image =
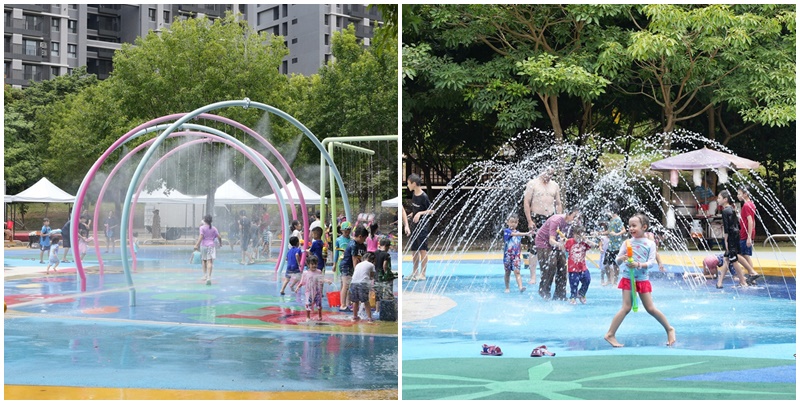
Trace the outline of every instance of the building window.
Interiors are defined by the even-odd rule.
[[[72,74],[74,70],[74,68],[67,68],[67,75],[72,75]]]
[[[38,55],[39,43],[38,41],[29,39],[23,39],[23,49],[24,55],[33,56],[34,56]]]
[[[5,52],[11,52],[12,50],[11,40],[12,40],[11,36],[5,36],[4,39]]]
[[[277,6],[272,9],[273,13],[273,21],[276,20],[278,20],[280,17],[279,11],[279,7]]]
[[[288,23],[284,22],[282,25],[283,36],[288,36]]]
[[[51,45],[51,50],[52,56],[59,56],[60,52],[60,43],[58,42],[52,42]]]
[[[331,54],[325,54],[324,58],[325,64],[328,64],[331,59]]]
[[[156,20],[156,9],[152,8],[149,8],[148,11],[148,15],[149,19],[151,22],[155,22]]]
[[[341,27],[342,18],[340,17],[336,17],[336,27],[339,28]]]
[[[298,39],[297,38],[293,38],[292,40],[292,44],[296,44],[298,41]]]
[[[295,18],[296,19],[292,19],[291,23],[292,25],[296,25],[298,22],[299,21]]]
[[[12,14],[10,11],[6,11],[4,12],[4,16],[5,26],[7,27],[11,27],[12,25]]]
[[[170,12],[168,11],[163,11],[163,22],[166,23],[170,23]]]
[[[60,72],[60,68],[59,67],[51,66],[51,76],[54,77],[58,77]]]
[[[42,21],[41,17],[33,15],[23,15],[24,19],[24,29],[29,30],[41,31],[42,27],[41,26],[41,21]]]
[[[78,5],[76,4],[70,4],[69,7],[70,9],[74,9],[76,10],[78,9]]]
[[[23,63],[24,80],[28,80],[41,81],[41,67],[36,65],[24,64]]]
[[[330,43],[330,39],[329,34],[324,34],[324,45],[329,45]]]
[[[73,44],[68,44],[68,57],[71,58],[77,58],[77,45]]]
[[[273,35],[278,36],[280,35],[279,29],[279,25],[277,25],[273,27]]]
[[[71,33],[77,33],[77,20],[68,20],[68,32]]]
[[[11,63],[9,62],[4,62],[4,73],[6,78],[11,78]]]
[[[284,18],[288,16],[288,5],[284,4],[282,6],[283,11],[282,13]]]
[[[292,64],[296,64],[298,62],[298,58],[292,58],[291,61]]]
[[[55,17],[54,17],[52,18],[51,19],[51,27],[53,32],[60,32],[60,19]]]
[[[285,59],[283,62],[282,60],[282,74],[288,74],[288,63]]]
[[[324,25],[328,26],[330,23],[330,15],[327,15],[327,13],[324,17]]]

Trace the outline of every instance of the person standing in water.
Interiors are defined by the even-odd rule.
[[[523,206],[530,234],[536,234],[539,228],[554,214],[562,214],[563,208],[560,196],[560,188],[558,183],[552,180],[555,171],[553,167],[549,166],[538,176],[527,182],[523,198]],[[529,263],[530,277],[527,283],[532,284],[536,284],[536,273],[537,257],[535,244],[531,242],[529,250]]]

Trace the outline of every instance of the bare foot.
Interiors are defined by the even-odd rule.
[[[667,346],[672,346],[675,344],[676,340],[675,331],[674,327],[670,327],[670,328],[667,333],[668,337]]]
[[[616,348],[622,347],[625,345],[620,343],[616,340],[616,339],[614,335],[610,335],[608,333],[605,337],[605,340],[609,342],[612,346]]]
[[[509,289],[505,289],[504,293],[510,293],[510,290]]]
[[[536,280],[534,279],[532,279],[528,281],[529,282],[527,283],[532,285],[536,283]]]

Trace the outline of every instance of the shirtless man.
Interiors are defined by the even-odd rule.
[[[528,181],[524,194],[524,210],[528,223],[528,228],[534,235],[547,219],[555,213],[561,214],[564,211],[560,197],[560,187],[552,178],[555,172],[554,168],[551,166],[545,169],[539,176]],[[529,263],[530,275],[529,284],[536,284],[536,272],[537,258],[534,243],[530,243],[529,252]]]

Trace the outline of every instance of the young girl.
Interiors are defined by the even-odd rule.
[[[591,279],[590,274],[586,265],[586,253],[589,249],[598,246],[594,242],[587,240],[584,235],[584,228],[581,226],[574,226],[572,230],[573,237],[568,239],[565,244],[565,248],[569,255],[568,262],[568,271],[570,290],[570,304],[577,304],[576,299],[579,299],[581,303],[586,304],[586,295]],[[580,283],[580,289],[577,288]]]
[[[201,255],[203,274],[201,281],[205,281],[206,285],[211,285],[211,278],[213,267],[213,260],[216,259],[216,248],[215,241],[218,240],[221,248],[222,244],[222,239],[216,227],[212,226],[212,215],[205,215],[203,219],[204,224],[199,229],[199,237],[194,247],[194,251],[199,251]]]
[[[527,289],[522,284],[522,280],[520,272],[521,237],[530,235],[532,232],[521,233],[516,230],[519,220],[517,214],[511,214],[508,218],[506,223],[508,227],[503,231],[504,245],[504,250],[503,261],[505,272],[504,278],[505,284],[505,293],[510,293],[510,274],[514,272],[520,293],[522,293]]]
[[[51,240],[51,244],[49,250],[49,258],[48,265],[46,269],[46,274],[49,274],[49,271],[52,265],[54,272],[57,272],[57,266],[59,265],[60,261],[58,257],[59,243],[62,237],[58,234],[52,236]]]
[[[629,273],[630,269],[634,269],[636,290],[646,311],[662,325],[667,333],[667,345],[672,346],[676,341],[675,330],[669,323],[665,315],[656,308],[651,295],[652,287],[648,278],[648,268],[656,264],[656,244],[645,236],[645,232],[649,225],[649,220],[644,214],[638,213],[629,219],[629,231],[631,238],[625,242],[615,260],[618,265],[626,263],[618,286],[622,291],[622,306],[620,310],[614,317],[605,338],[614,347],[620,347],[625,346],[618,342],[615,336],[617,330],[632,307],[631,281]],[[633,257],[629,261],[627,255],[627,245],[632,247]]]
[[[325,279],[323,274],[318,267],[317,257],[313,255],[309,255],[307,259],[308,263],[308,270],[304,272],[298,285],[296,288],[305,287],[307,321],[310,321],[312,311],[318,311],[318,320],[322,321],[322,307],[323,285],[326,283],[331,284],[333,281]]]
[[[731,204],[731,194],[726,190],[720,192],[717,198],[718,205],[722,207],[723,231],[723,238],[725,241],[725,247],[724,264],[719,274],[716,286],[717,289],[723,289],[723,280],[729,265],[737,267],[735,264],[740,261],[739,248],[740,246],[739,239],[740,241],[739,221],[735,212]],[[737,269],[739,272],[739,287],[747,287],[746,279],[744,271],[739,264]],[[740,260],[744,262],[744,257]]]
[[[379,240],[381,238],[377,232],[378,228],[378,223],[372,223],[369,227],[369,234],[366,240],[367,252],[371,252],[375,253],[378,249]]]

